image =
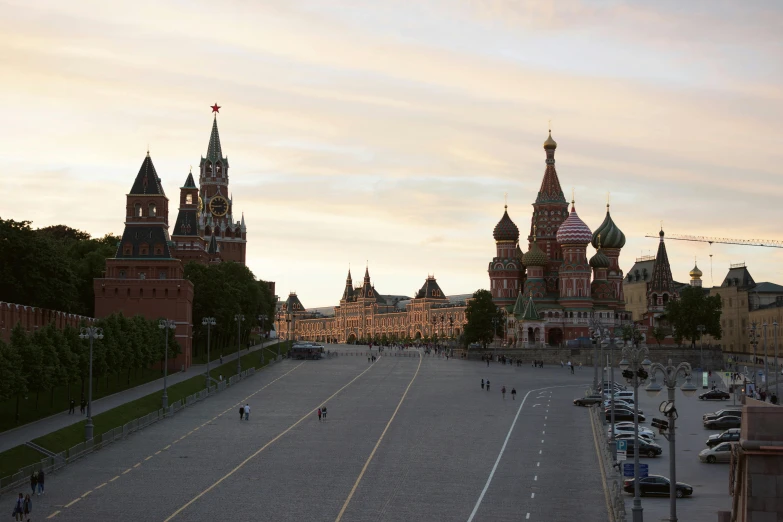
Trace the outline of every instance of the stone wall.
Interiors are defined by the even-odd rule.
[[[82,323],[90,324],[96,319],[85,316],[47,309],[4,302],[0,301],[0,339],[6,342],[10,341],[11,330],[19,323],[26,331],[32,332],[39,328],[53,323],[57,329],[63,329],[68,325],[78,328]]]

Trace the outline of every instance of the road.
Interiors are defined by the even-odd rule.
[[[182,521],[232,520],[327,521],[501,521],[509,520],[571,521],[575,515],[592,522],[608,519],[587,409],[573,407],[570,400],[583,394],[593,375],[587,369],[574,375],[558,367],[539,369],[491,364],[408,354],[405,358],[387,350],[375,363],[368,363],[366,356],[342,356],[322,361],[283,361],[232,388],[87,457],[47,478],[47,494],[37,498],[36,512],[50,520]],[[250,421],[239,421],[238,406],[248,401],[252,408]],[[319,423],[314,410],[326,403],[328,418]],[[490,392],[479,388],[482,377],[493,383]],[[504,400],[499,390],[504,384],[509,392]],[[512,387],[517,389],[516,401],[509,395]],[[345,352],[353,347],[337,347]]]

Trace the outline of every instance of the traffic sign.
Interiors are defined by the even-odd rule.
[[[617,440],[616,442],[617,446],[617,450],[618,452],[622,451],[623,453],[627,452],[627,440]]]
[[[634,463],[625,463],[623,466],[623,477],[634,477]],[[648,475],[649,468],[647,464],[639,464],[639,477],[642,478],[647,477]]]
[[[618,462],[627,460],[627,455],[626,451],[617,451],[617,460]]]

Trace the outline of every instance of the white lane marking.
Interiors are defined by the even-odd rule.
[[[542,454],[542,450],[539,450],[539,454]]]
[[[530,519],[530,514],[529,511],[526,515],[526,519]]]
[[[544,443],[544,439],[543,440],[542,438],[541,443]]]
[[[537,481],[537,475],[534,476],[534,481]]]
[[[531,493],[531,499],[534,498],[535,498],[535,493]]]
[[[537,462],[536,466],[537,464],[537,467],[540,467],[540,462]]]
[[[541,391],[539,390],[531,390],[526,393],[519,406],[497,458],[488,477],[487,481],[468,519],[467,522],[472,522],[490,485],[509,440],[526,400],[533,391]],[[556,388],[574,387],[584,385],[562,385],[545,388],[545,389]],[[543,450],[539,450],[539,454],[541,454]]]

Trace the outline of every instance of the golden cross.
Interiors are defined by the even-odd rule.
[[[548,122],[549,133],[551,134],[551,119],[549,119]]]
[[[504,193],[504,205],[506,209],[507,207],[507,193],[508,192]]]

